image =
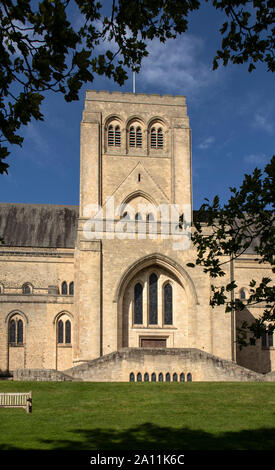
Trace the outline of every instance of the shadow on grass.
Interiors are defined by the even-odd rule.
[[[54,450],[75,450],[79,451],[88,450],[110,450],[114,451],[123,450],[148,450],[152,451],[171,450],[239,450],[275,450],[275,428],[263,428],[255,430],[245,430],[238,432],[228,432],[217,435],[212,434],[199,430],[193,430],[186,428],[182,428],[160,427],[151,423],[145,423],[137,427],[121,430],[110,429],[104,430],[101,428],[91,430],[77,429],[71,431],[72,435],[70,439],[62,440],[40,440],[41,444],[36,447],[31,447],[35,450],[43,449]],[[1,445],[0,450],[21,450],[9,446]]]

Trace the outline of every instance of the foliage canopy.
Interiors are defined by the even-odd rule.
[[[251,175],[246,175],[239,189],[230,188],[232,195],[227,204],[221,205],[217,195],[211,204],[208,200],[201,206],[194,224],[195,230],[192,236],[193,243],[197,249],[196,265],[203,266],[204,272],[209,274],[212,279],[226,276],[225,266],[249,252],[259,264],[265,263],[271,269],[270,273],[275,273],[275,259],[274,255],[275,239],[275,155],[262,173],[257,167]],[[212,284],[212,293],[210,303],[213,307],[217,305],[226,305],[226,311],[239,311],[254,305],[264,308],[263,313],[249,325],[244,321],[239,328],[237,341],[241,347],[250,344],[255,344],[255,340],[265,333],[267,323],[272,332],[275,328],[275,288],[270,277],[263,277],[261,282],[256,282],[253,278],[250,282],[249,297],[243,300],[230,293],[237,292],[236,280],[232,279],[225,285],[218,287]],[[188,263],[189,267],[195,267],[193,263]]]
[[[62,93],[67,101],[77,100],[82,85],[93,80],[95,74],[104,75],[122,85],[127,78],[127,71],[132,70],[140,71],[141,61],[147,54],[148,41],[157,38],[163,42],[170,38],[174,38],[187,30],[189,13],[200,8],[201,4],[200,0],[113,0],[102,4],[96,0],[2,0],[0,10],[0,173],[7,172],[9,166],[5,160],[10,153],[8,145],[13,144],[22,145],[23,138],[18,132],[22,125],[27,125],[32,119],[43,120],[41,104],[47,91]],[[213,61],[213,69],[217,68],[220,61],[225,65],[230,61],[237,64],[248,62],[250,72],[258,61],[266,63],[268,70],[275,71],[274,48],[275,44],[274,11],[273,1],[256,0],[252,2],[248,0],[211,0],[213,7],[221,12],[226,19],[220,30],[222,42]]]

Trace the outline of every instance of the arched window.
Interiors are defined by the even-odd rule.
[[[135,126],[131,126],[129,130],[129,146],[132,148],[141,148],[142,146],[142,131],[141,127],[138,126],[137,129]]]
[[[139,283],[137,283],[134,288],[134,324],[142,324],[143,322],[143,286]]]
[[[108,146],[114,146],[114,130],[112,125],[109,125],[108,128]]]
[[[158,278],[156,274],[152,273],[149,278],[149,324],[157,324],[158,322]]]
[[[140,372],[137,374],[137,381],[140,382],[142,381],[142,376]]]
[[[170,283],[166,283],[164,287],[164,324],[168,325],[172,325],[173,323],[173,301],[172,297],[173,297],[172,291],[172,287]]]
[[[166,373],[166,382],[170,382],[171,380],[170,373]]]
[[[158,377],[159,382],[163,382],[163,373],[159,373],[159,379]]]
[[[192,375],[193,374],[189,373],[187,375],[187,382],[192,382]]]
[[[61,289],[62,295],[66,295],[68,294],[68,290],[67,283],[65,280],[62,284]]]
[[[135,129],[132,125],[130,128],[129,135],[129,143],[130,147],[135,147],[136,145],[136,136]]]
[[[71,342],[71,324],[70,320],[66,320],[65,325],[65,342],[66,344],[70,344]]]
[[[24,284],[22,288],[22,290],[23,294],[30,295],[32,292],[31,286],[28,284]]]
[[[163,133],[162,128],[159,128],[157,132],[157,147],[158,149],[162,149],[163,147]]]
[[[136,147],[141,148],[142,146],[142,131],[140,127],[139,126],[136,130]]]
[[[12,319],[10,322],[9,327],[9,343],[15,344],[16,342],[16,324],[15,320]]]
[[[177,382],[178,381],[178,377],[177,373],[174,373],[173,376],[173,382]]]
[[[155,221],[154,216],[152,213],[148,213],[150,214],[147,214],[146,220],[148,223],[153,222]]]
[[[132,382],[136,381],[135,380],[135,376],[133,372],[131,372],[130,375],[129,381]]]
[[[4,291],[4,288],[2,284],[0,284],[0,295],[2,295]]]
[[[144,380],[145,382],[149,382],[149,374],[146,372],[144,375]]]
[[[157,148],[157,138],[156,129],[154,127],[151,129],[150,136],[150,144],[151,148]]]
[[[24,325],[22,319],[21,319],[17,317],[16,318],[12,318],[9,323],[9,344],[12,346],[18,346],[23,345],[23,340],[24,340],[23,336],[24,332]]]
[[[241,300],[245,300],[246,298],[246,293],[244,289],[241,289],[240,292],[240,298]]]
[[[115,128],[115,145],[116,147],[120,147],[121,145],[121,136],[120,127],[118,124]]]
[[[17,344],[23,344],[23,322],[20,318],[17,323]]]
[[[182,373],[180,375],[180,382],[185,382],[185,375],[186,374]]]
[[[65,344],[71,344],[71,324],[70,320],[67,319],[65,322],[65,326],[64,327],[64,323],[62,319],[61,318],[58,322],[57,329],[57,336],[58,344],[63,344],[65,339]],[[64,330],[65,327],[65,332]]]
[[[156,374],[153,372],[151,376],[151,380],[152,382],[156,382]]]
[[[141,221],[142,220],[142,216],[139,212],[135,214],[135,220],[137,221]]]
[[[70,295],[74,295],[74,282],[71,282],[69,285],[69,293]]]
[[[262,342],[262,347],[264,348],[273,347],[274,343],[273,338],[273,329],[270,325],[269,327],[265,329],[261,336]]]
[[[63,344],[64,340],[64,325],[62,320],[59,320],[58,323],[58,344]]]
[[[152,127],[150,133],[150,147],[153,149],[163,149],[164,145],[164,138],[163,131],[162,127],[159,127],[157,130],[156,127]]]

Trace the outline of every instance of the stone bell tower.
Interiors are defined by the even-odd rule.
[[[191,168],[191,135],[184,96],[166,96],[101,91],[97,92],[92,90],[86,93],[85,105],[81,127],[80,194],[80,203],[76,252],[76,263],[75,300],[76,312],[75,345],[75,362],[92,359],[116,350],[122,346],[121,334],[122,322],[118,308],[120,299],[116,297],[122,277],[129,266],[146,254],[165,251],[167,256],[170,250],[169,241],[162,242],[158,237],[153,240],[122,240],[106,230],[106,213],[104,217],[104,225],[97,236],[89,237],[85,231],[92,211],[96,206],[104,208],[111,198],[115,209],[115,220],[121,217],[117,209],[130,203],[135,211],[138,203],[148,203],[155,207],[166,204],[192,205]]]

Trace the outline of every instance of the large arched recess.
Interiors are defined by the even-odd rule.
[[[161,267],[172,274],[186,291],[187,297],[190,305],[194,305],[199,304],[195,286],[190,276],[184,268],[178,263],[165,255],[158,253],[147,255],[130,265],[124,272],[116,288],[115,293],[114,300],[117,304],[117,344],[119,350],[123,345],[122,333],[123,329],[123,300],[125,291],[128,285],[134,277],[141,271],[147,268],[149,269],[153,267]]]

